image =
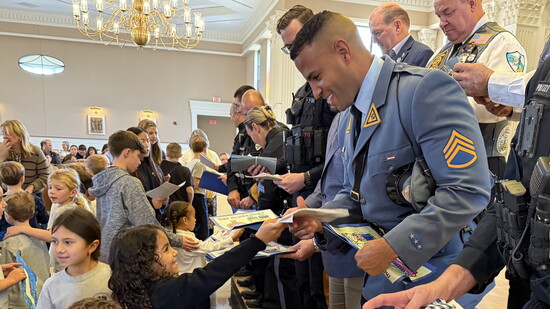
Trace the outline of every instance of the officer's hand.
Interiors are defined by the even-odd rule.
[[[289,225],[289,231],[294,234],[298,238],[304,240],[313,238],[315,233],[323,231],[323,228],[321,223],[317,221],[311,220],[301,220],[294,217],[293,223]],[[308,208],[303,197],[299,196],[296,201],[297,203],[297,208],[292,208],[286,211],[284,215],[286,215],[299,209]]]
[[[251,207],[255,204],[254,200],[250,197],[245,197],[240,201],[239,208],[242,209],[247,209],[245,210],[251,209]]]
[[[454,67],[452,76],[461,86],[465,91],[468,96],[483,96],[488,97],[488,84],[490,76],[495,72],[482,64],[476,63],[457,63]]]
[[[261,173],[268,173],[268,170],[264,167],[261,165],[251,165],[247,170],[247,172],[251,175],[255,176]]]
[[[240,195],[238,191],[239,190],[233,190],[228,194],[227,199],[228,202],[233,208],[238,209],[239,207],[240,199]]]
[[[292,246],[287,250],[290,251],[297,251],[293,253],[284,254],[278,255],[282,258],[287,258],[294,259],[299,261],[303,261],[310,257],[315,253],[315,249],[313,245],[313,239],[310,239],[306,240],[302,240],[293,246]]]
[[[273,182],[282,189],[291,194],[295,193],[295,192],[299,191],[305,187],[304,178],[304,174],[302,173],[286,173],[288,174],[281,175],[282,180],[274,180]]]
[[[365,246],[356,253],[355,258],[357,262],[357,266],[371,276],[377,276],[383,273],[398,256],[391,246],[387,242],[383,237],[375,240],[368,241]]]
[[[513,112],[513,108],[512,107],[499,104],[492,102],[489,98],[476,96],[477,97],[473,97],[475,102],[479,104],[484,105],[487,110],[488,111],[493,114],[499,117],[509,117],[511,116]]]
[[[424,308],[437,299],[442,299],[448,302],[452,300],[457,299],[474,287],[476,282],[471,273],[464,268],[458,265],[450,265],[439,278],[427,284],[417,286],[407,290],[395,293],[387,294],[383,294],[376,297],[364,304],[363,309],[373,309],[384,306],[393,306],[397,308],[415,309],[420,308]]]
[[[227,187],[227,174],[224,174],[220,176],[217,178],[220,179]]]

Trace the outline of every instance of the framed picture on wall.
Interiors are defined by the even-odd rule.
[[[105,116],[97,115],[89,115],[87,116],[88,128],[88,134],[93,135],[104,135],[106,134],[105,123]]]

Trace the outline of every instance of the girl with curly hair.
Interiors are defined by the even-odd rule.
[[[92,213],[82,208],[75,208],[64,212],[54,221],[51,235],[52,243],[51,247],[55,257],[65,269],[46,280],[39,297],[36,309],[49,308],[68,308],[71,304],[84,298],[91,297],[102,299],[110,299],[111,293],[107,285],[111,273],[109,266],[98,261],[100,253],[99,247],[101,239],[101,233],[99,224]]]
[[[109,262],[112,272],[108,287],[113,291],[113,299],[119,303],[122,307],[134,309],[141,308],[200,308],[205,299],[227,281],[230,277],[255,256],[257,252],[265,249],[267,243],[278,238],[286,226],[271,220],[264,223],[254,236],[247,239],[231,250],[213,261],[203,268],[198,268],[192,273],[186,273],[178,276],[177,250],[171,248],[164,230],[154,225],[144,225],[122,229],[114,238],[110,248]]]

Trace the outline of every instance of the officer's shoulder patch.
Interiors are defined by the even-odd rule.
[[[506,54],[506,58],[509,65],[514,72],[524,72],[525,66],[525,56],[516,50],[515,52],[507,52]]]
[[[379,124],[381,121],[381,119],[374,103],[372,103],[369,109],[365,122],[363,126],[365,128],[369,127],[373,125]]]
[[[448,168],[458,169],[465,168],[469,167],[475,163],[477,159],[477,155],[474,143],[472,140],[461,134],[457,131],[453,130],[443,150],[444,155]]]

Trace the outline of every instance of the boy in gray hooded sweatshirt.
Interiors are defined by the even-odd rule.
[[[141,156],[145,151],[143,144],[134,133],[127,131],[118,131],[111,135],[108,141],[109,149],[114,158],[112,166],[95,175],[92,179],[94,186],[88,190],[97,200],[97,218],[100,224],[102,236],[100,261],[108,263],[111,242],[113,237],[121,228],[149,224],[160,225],[148,201],[143,187],[139,179],[128,174],[135,171],[141,162]],[[196,242],[189,238],[182,237],[168,231],[167,232],[171,246],[178,247],[188,250],[194,250],[198,248]]]

